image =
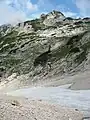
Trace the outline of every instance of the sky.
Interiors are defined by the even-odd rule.
[[[47,13],[52,11],[53,10],[57,10],[63,13],[64,13],[65,16],[70,17],[90,17],[90,0],[0,0],[0,25],[5,24],[10,24],[8,23],[14,24],[18,24],[16,23],[21,22],[23,21],[37,18],[43,13],[47,14]]]

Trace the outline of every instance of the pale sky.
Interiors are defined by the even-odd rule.
[[[53,10],[57,10],[64,13],[66,16],[71,17],[90,17],[90,0],[0,0],[0,25],[10,23],[16,23],[21,22],[27,20],[36,18],[40,16],[40,14],[45,13],[51,12]]]

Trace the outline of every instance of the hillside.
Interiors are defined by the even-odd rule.
[[[55,81],[56,79],[53,78],[60,76],[59,77],[68,75],[72,75],[76,74],[81,71],[82,72],[90,69],[90,18],[78,19],[74,19],[69,17],[65,17],[61,12],[55,11],[51,11],[53,12],[46,14],[48,15],[42,14],[39,19],[32,20],[30,21],[26,21],[22,23],[18,23],[16,26],[8,25],[4,25],[0,26],[0,78],[1,84],[12,82],[15,86],[19,86],[19,87],[33,84],[40,83],[42,84],[45,83],[45,80]]]

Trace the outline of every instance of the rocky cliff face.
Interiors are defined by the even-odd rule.
[[[0,26],[0,77],[7,77],[13,74],[14,73],[16,73],[16,76],[24,76],[28,75],[28,79],[27,81],[31,82],[31,81],[35,82],[45,77],[61,76],[63,75],[77,73],[78,71],[82,71],[90,68],[90,18],[80,19],[66,18],[62,13],[57,11],[54,11],[46,15],[41,15],[40,19],[30,20],[32,21],[26,21],[15,26],[10,25],[6,25]]]

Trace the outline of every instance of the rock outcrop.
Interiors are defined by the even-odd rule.
[[[30,20],[32,21],[26,21],[15,26],[10,25],[6,25],[0,26],[0,77],[2,82],[4,77],[5,78],[6,78],[16,72],[17,76],[26,76],[28,75],[27,79],[24,84],[28,83],[35,82],[34,83],[39,80],[42,80],[42,76],[47,77],[60,76],[68,74],[73,74],[78,72],[79,71],[83,71],[87,69],[89,70],[90,68],[90,18],[80,19],[66,18],[62,13],[57,11],[54,11],[46,15],[41,15],[40,19]],[[41,61],[43,61],[43,63],[35,65],[36,61],[39,57]],[[46,55],[46,51],[48,51],[48,46],[50,45],[51,47],[50,52],[51,53]],[[39,56],[43,55],[43,57]],[[45,61],[45,66],[44,64]]]

